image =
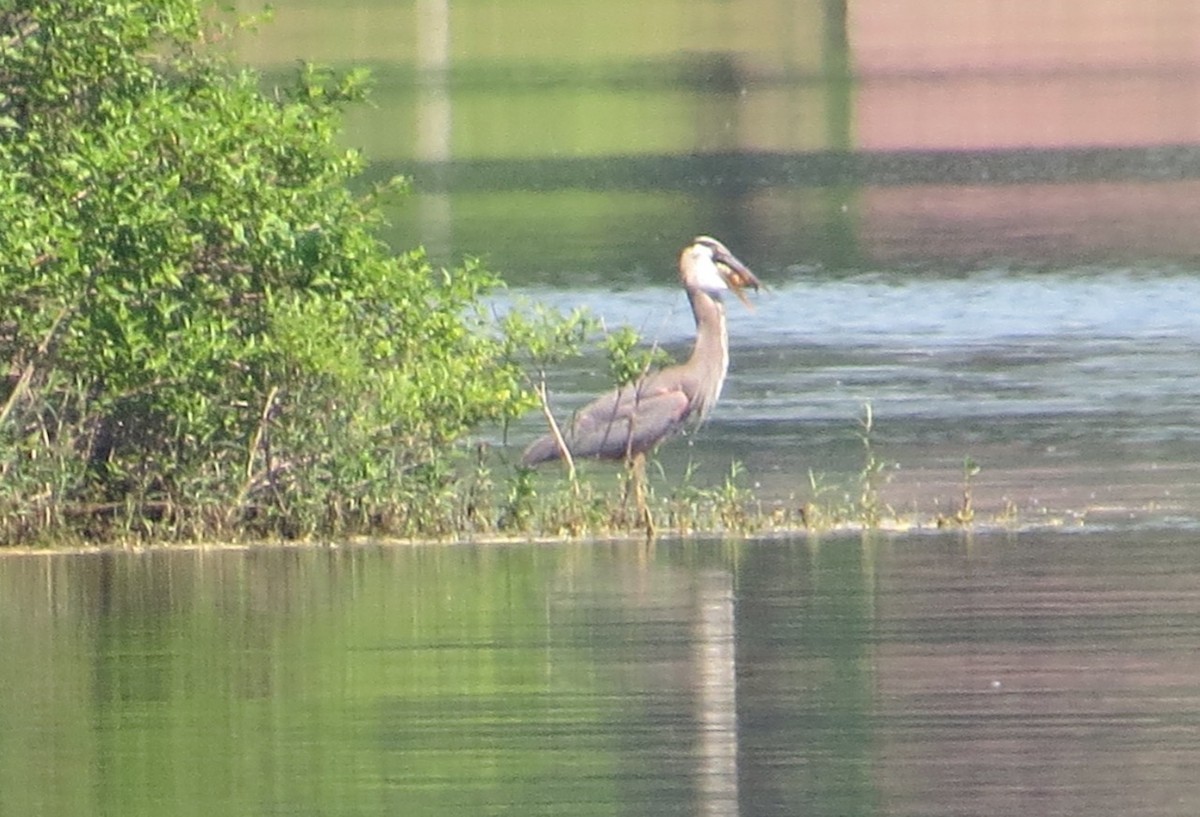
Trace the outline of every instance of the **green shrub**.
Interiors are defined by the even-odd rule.
[[[533,405],[504,335],[494,332],[474,305],[497,280],[474,263],[452,271],[433,270],[418,251],[396,257],[377,239],[377,195],[355,199],[346,184],[362,170],[361,157],[336,146],[341,108],[362,97],[364,77],[303,68],[290,89],[266,96],[252,72],[234,70],[206,47],[207,30],[194,0],[10,0],[0,12],[0,467],[0,541],[65,535],[189,537],[235,532],[288,535],[388,528],[413,533],[430,524],[428,502],[454,489],[449,456],[456,440],[480,423],[504,420]]]

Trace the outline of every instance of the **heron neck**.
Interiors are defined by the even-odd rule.
[[[703,393],[697,395],[700,411],[704,413],[717,401],[727,372],[729,359],[725,308],[720,300],[699,289],[688,289],[688,295],[695,318],[697,331],[692,353],[686,365],[698,376],[697,381],[704,385]]]

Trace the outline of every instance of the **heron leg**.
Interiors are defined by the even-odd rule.
[[[630,462],[630,477],[633,484],[638,519],[646,532],[647,540],[653,540],[656,535],[656,527],[647,501],[646,482],[646,457],[644,453],[636,453]]]

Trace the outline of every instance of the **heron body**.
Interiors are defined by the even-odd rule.
[[[688,361],[652,372],[633,383],[607,393],[580,410],[562,433],[562,440],[573,457],[634,461],[652,450],[656,445],[689,425],[698,425],[708,414],[719,398],[729,363],[725,308],[720,296],[730,290],[744,300],[743,287],[758,288],[760,282],[721,242],[703,235],[694,240],[680,255],[680,275],[696,321],[696,339]],[[523,454],[522,463],[529,466],[563,457],[555,434],[548,434],[534,441]]]

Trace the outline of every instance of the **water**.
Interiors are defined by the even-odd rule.
[[[691,438],[670,443],[660,450],[667,483],[691,462],[706,465],[698,479],[722,480],[732,459],[740,461],[762,500],[785,503],[810,497],[809,470],[840,484],[853,482],[864,461],[859,424],[865,404],[872,406],[874,452],[892,466],[881,494],[898,511],[941,512],[961,501],[963,461],[968,457],[982,469],[973,484],[977,509],[995,513],[1009,507],[1030,522],[1046,518],[1170,517],[1178,524],[1200,521],[1200,326],[1188,304],[1200,303],[1200,278],[1180,272],[1151,274],[1125,269],[1031,274],[989,269],[950,280],[884,272],[813,281],[800,274],[756,298],[754,312],[730,304],[731,368],[722,401],[707,425]],[[617,291],[573,289],[520,294],[565,310],[581,303],[610,323],[628,322],[678,355],[686,355],[693,328],[685,297],[672,289]],[[556,407],[565,415],[605,387],[607,376],[601,359],[588,359],[550,373]],[[508,432],[519,441],[541,431],[540,419],[533,417]]]
[[[1200,554],[1194,536],[1144,528],[1091,533],[1039,531],[1008,535],[929,535],[667,542],[648,550],[634,544],[372,547],[8,556],[0,560],[0,691],[0,814],[610,814],[751,815],[1194,814],[1200,802],[1194,771],[1200,760],[1200,600]]]
[[[694,234],[710,233],[724,240],[769,286],[753,315],[733,305],[731,378],[706,430],[661,450],[663,491],[689,468],[701,484],[719,484],[735,461],[765,502],[798,507],[819,484],[850,495],[866,460],[857,423],[871,405],[873,455],[887,466],[881,499],[900,514],[938,515],[962,504],[964,463],[979,465],[972,501],[984,514],[1033,522],[1139,517],[1194,525],[1200,511],[1200,379],[1194,203],[1200,193],[1200,128],[1192,115],[1200,78],[1193,34],[1200,26],[1189,0],[1041,10],[979,0],[946,15],[940,3],[909,3],[903,13],[871,3],[679,3],[524,4],[489,11],[428,0],[401,11],[362,1],[348,23],[335,20],[318,4],[292,0],[263,35],[239,41],[239,56],[277,75],[299,55],[375,68],[377,109],[352,113],[346,141],[369,152],[371,177],[408,173],[415,193],[391,209],[389,239],[398,247],[424,246],[439,264],[480,255],[510,283],[496,307],[516,301],[587,307],[610,325],[631,324],[678,355],[687,353],[692,321],[676,282],[675,255]],[[594,356],[551,372],[550,388],[561,417],[610,386],[602,360]],[[507,462],[543,428],[538,415],[492,436]]]
[[[499,4],[287,1],[258,33],[233,40],[235,57],[280,78],[301,58],[375,70],[377,106],[349,111],[345,143],[366,150],[369,178],[411,174],[414,194],[388,209],[392,245],[423,245],[437,264],[480,255],[510,283],[491,306],[537,301],[566,309],[581,305],[683,355],[692,325],[673,267],[678,248],[699,232],[722,237],[768,286],[751,312],[731,303],[732,365],[724,396],[704,430],[662,448],[656,488],[694,466],[695,481],[718,485],[735,459],[766,508],[799,506],[817,484],[852,493],[866,456],[858,420],[872,406],[871,454],[886,465],[880,498],[897,513],[927,519],[960,507],[966,459],[981,467],[970,486],[981,522],[976,531],[627,543],[319,547],[0,555],[0,815],[177,814],[1192,815],[1198,812],[1200,633],[1200,341],[1195,202],[1200,194],[1198,18],[1193,0],[1045,5],[993,1],[877,3],[682,0]],[[550,371],[554,403],[563,414],[608,385],[598,354]],[[485,431],[506,461],[541,427],[535,415],[506,432]]]

